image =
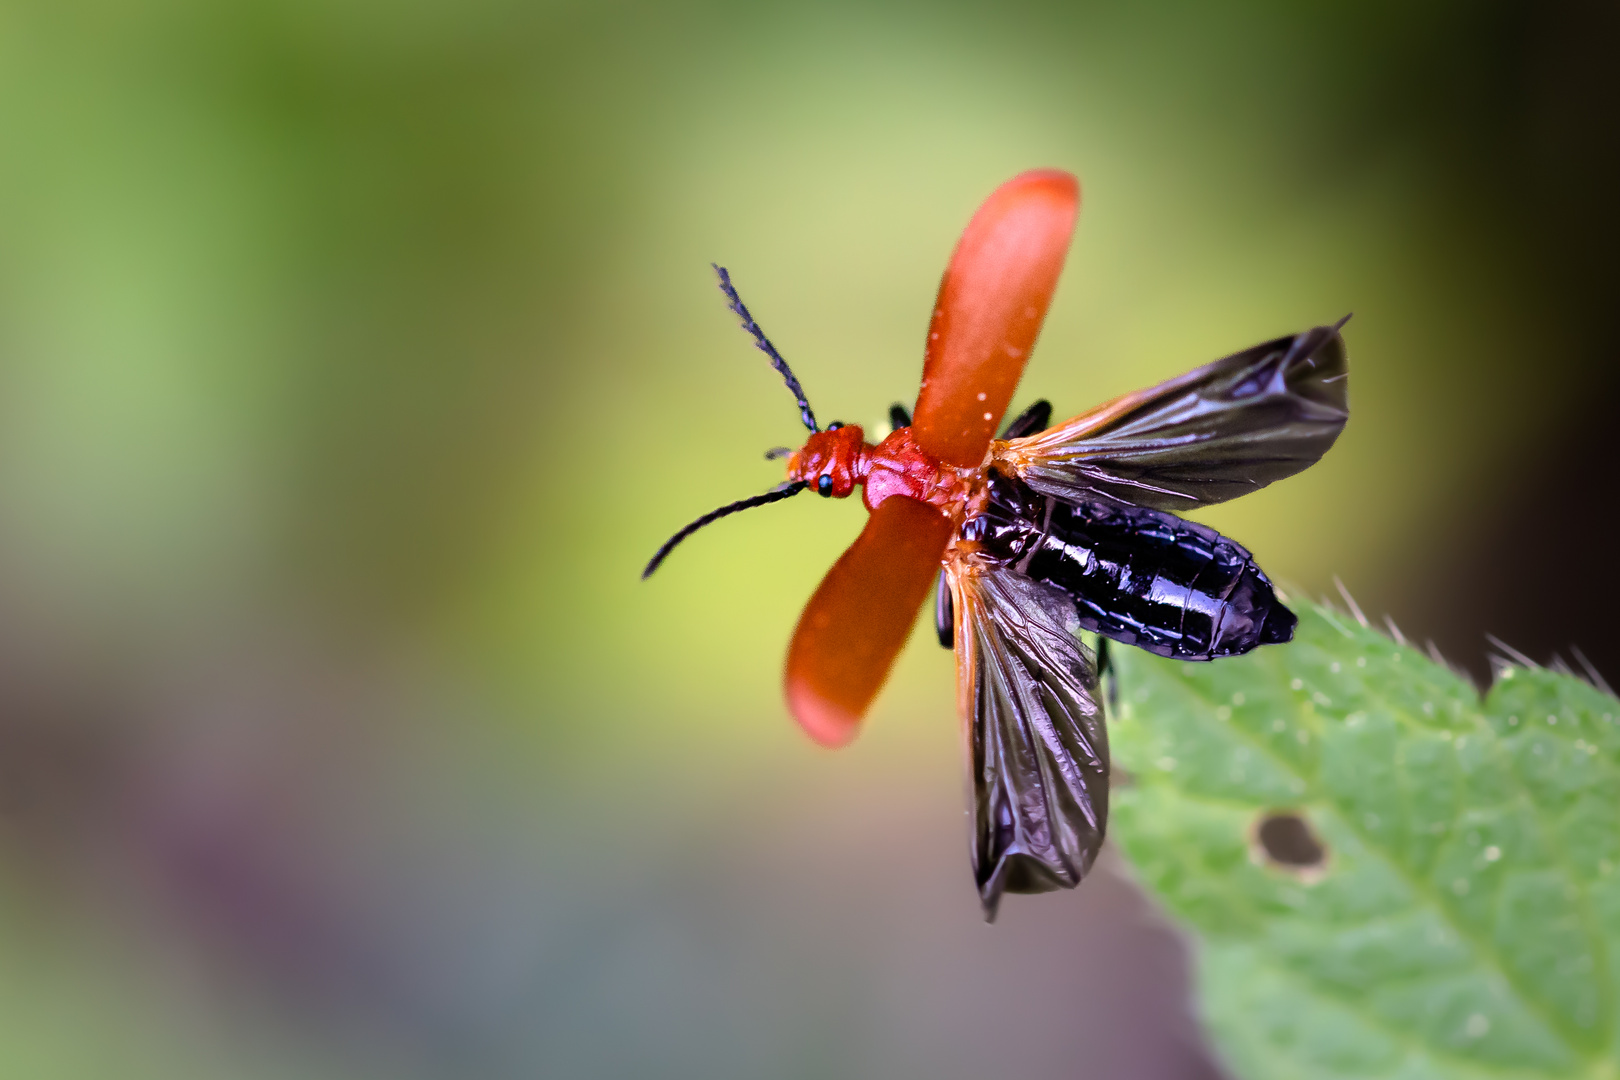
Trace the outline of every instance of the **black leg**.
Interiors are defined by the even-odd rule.
[[[946,576],[942,570],[937,579],[935,612],[936,624],[936,632],[941,646],[947,649],[954,649],[954,613],[952,596]]]
[[[897,430],[911,426],[911,416],[902,404],[897,403],[890,406],[889,417],[891,429]]]
[[[1003,441],[1028,436],[1046,429],[1049,424],[1052,408],[1049,402],[1043,399],[1037,401],[1011,422],[1001,436]]]
[[[1098,634],[1096,649],[1096,662],[1099,681],[1102,685],[1109,713],[1117,713],[1118,699],[1118,687],[1117,674],[1109,659],[1109,638]]]

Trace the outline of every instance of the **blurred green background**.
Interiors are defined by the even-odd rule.
[[[9,3],[0,9],[0,1073],[31,1077],[1211,1075],[1183,995],[1185,959],[1112,856],[1077,894],[1013,902],[984,929],[967,869],[951,658],[918,635],[855,748],[828,755],[799,736],[779,703],[780,657],[801,603],[861,522],[860,506],[801,499],[733,519],[691,541],[646,585],[636,575],[653,548],[687,519],[780,479],[760,451],[800,436],[789,397],[722,304],[707,263],[723,262],[825,417],[872,425],[914,394],[930,298],[956,236],[983,195],[1025,167],[1060,166],[1081,176],[1084,204],[1067,270],[1016,405],[1041,395],[1063,416],[1241,347],[1351,312],[1352,424],[1320,467],[1207,516],[1255,551],[1273,577],[1321,594],[1339,574],[1361,601],[1483,675],[1487,631],[1542,658],[1576,644],[1612,677],[1619,671],[1612,426],[1620,105],[1613,6],[1581,3],[697,4],[304,0]]]

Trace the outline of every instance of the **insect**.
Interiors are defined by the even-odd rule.
[[[874,446],[857,426],[832,423],[821,429],[797,377],[750,315],[723,268],[715,267],[730,306],[792,391],[810,437],[796,453],[780,447],[766,457],[787,457],[787,480],[766,492],[717,509],[677,532],[648,562],[644,579],[691,533],[729,514],[813,490],[825,497],[846,498],[859,486],[870,514],[862,532],[825,576],[798,621],[786,660],[785,691],[790,710],[813,740],[834,747],[852,740],[932,589],[939,642],[955,650],[960,711],[967,726],[972,784],[972,867],[987,919],[993,920],[1003,893],[1034,893],[1077,886],[1096,858],[1107,824],[1109,761],[1099,671],[1109,639],[1187,661],[1208,661],[1291,639],[1296,622],[1246,548],[1211,529],[1175,515],[1264,487],[1311,465],[1333,444],[1347,419],[1347,361],[1339,324],[1267,341],[1049,427],[1051,405],[1038,400],[995,437],[1034,343],[1066,256],[1079,202],[1078,182],[1069,173],[1037,169],[1002,184],[977,210],[951,256],[931,319],[916,408],[891,408],[892,433]],[[1098,635],[1095,653],[1077,634],[1081,629]]]

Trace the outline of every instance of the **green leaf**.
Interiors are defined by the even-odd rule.
[[[1122,694],[1111,728],[1116,767],[1112,833],[1149,889],[1196,936],[1200,1006],[1228,1065],[1244,1078],[1620,1076],[1620,702],[1574,678],[1539,668],[1506,668],[1483,701],[1469,680],[1333,610],[1299,603],[1296,642],[1209,664],[1173,662],[1128,649],[1114,649]],[[1259,838],[1260,821],[1297,814],[1321,843],[1320,862]]]

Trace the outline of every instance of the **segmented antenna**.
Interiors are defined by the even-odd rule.
[[[720,288],[728,299],[730,308],[741,320],[743,328],[754,338],[756,346],[768,356],[773,367],[782,375],[789,390],[794,395],[800,410],[802,423],[813,433],[820,430],[802,387],[790,367],[754,320],[733,286],[727,270],[717,264],[711,264],[718,275]]]
[[[662,545],[648,563],[641,576],[642,580],[646,580],[682,541],[698,530],[724,517],[743,510],[779,501],[797,494],[808,486],[804,481],[788,481],[764,493],[737,501],[705,514],[680,530]]]

